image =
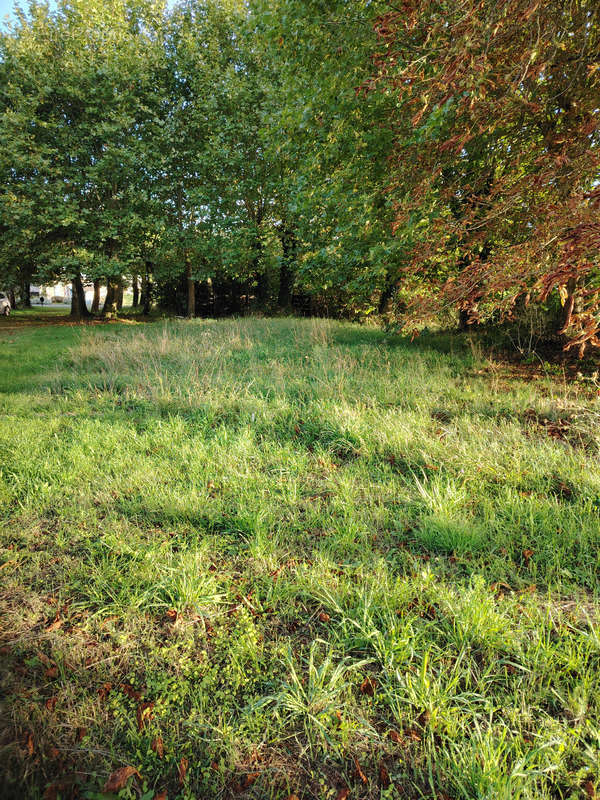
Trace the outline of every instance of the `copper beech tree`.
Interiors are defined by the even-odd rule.
[[[557,307],[556,332],[582,354],[587,345],[600,346],[600,189],[599,185],[600,53],[600,4],[595,0],[395,0],[386,4],[376,23],[379,44],[373,76],[358,92],[384,91],[398,97],[392,120],[396,140],[390,159],[389,191],[396,207],[395,231],[405,239],[416,300],[409,311],[409,320],[414,323],[450,307],[460,310],[465,320],[475,321],[490,313],[510,316],[517,304],[537,300]]]

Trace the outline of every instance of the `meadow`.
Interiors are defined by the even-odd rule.
[[[411,342],[373,328],[323,320],[255,319],[32,327],[7,323],[0,331],[0,650],[2,797],[165,800],[200,798],[427,798],[431,800],[549,800],[596,797],[600,784],[600,386],[595,378],[576,380],[549,365],[521,373],[487,355],[468,338],[429,334]]]

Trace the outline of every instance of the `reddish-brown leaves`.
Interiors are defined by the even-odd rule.
[[[320,622],[324,623],[328,623],[331,619],[330,615],[324,612],[319,613],[319,618]]]
[[[58,697],[54,696],[49,698],[45,701],[45,706],[47,710],[52,711],[56,708],[57,701]]]
[[[379,782],[383,788],[388,788],[391,783],[390,777],[387,769],[384,763],[382,762],[379,767]]]
[[[180,785],[184,784],[187,774],[189,766],[189,762],[187,758],[182,757],[178,765],[178,776]]]
[[[164,744],[162,739],[159,735],[152,740],[151,748],[155,753],[161,760],[164,756]]]
[[[60,616],[60,609],[56,614],[54,621],[46,628],[46,632],[52,632],[57,630],[62,627],[63,621]]]
[[[154,702],[144,702],[139,704],[136,711],[136,715],[138,730],[142,731],[145,727],[148,721],[152,718],[153,714]]]
[[[98,695],[101,701],[105,701],[112,689],[112,683],[104,683],[98,690]]]
[[[356,776],[360,779],[363,784],[367,784],[368,780],[360,765],[356,756],[354,756],[353,759],[355,767],[355,772]]]
[[[583,789],[586,794],[586,797],[590,800],[596,800],[597,796],[596,790],[594,784],[591,780],[587,780],[583,785]]]
[[[235,793],[241,793],[247,791],[257,780],[260,776],[261,773],[257,771],[257,772],[248,773],[242,776],[242,778],[231,786],[231,790]]]
[[[361,693],[370,697],[373,697],[378,684],[376,680],[370,676],[368,676],[361,682],[360,689]]]
[[[140,777],[137,769],[131,766],[126,766],[118,769],[111,774],[104,787],[104,793],[115,793],[124,788],[130,778],[135,775]]]
[[[162,791],[160,792],[155,794],[153,798],[153,800],[168,800],[168,796],[166,791]]]
[[[35,749],[34,738],[32,733],[28,731],[25,733],[24,740],[24,745],[27,752],[28,756],[33,756]]]
[[[349,796],[350,792],[348,788],[344,787],[339,790],[339,791],[336,797],[336,800],[346,800]]]
[[[129,684],[123,683],[118,688],[128,697],[136,701],[141,701],[141,693],[134,689],[134,687]]]
[[[243,792],[252,786],[260,776],[260,772],[252,772],[254,773],[249,773],[243,776],[240,785]]]
[[[569,4],[514,0],[506,14],[506,3],[484,3],[477,0],[443,5],[443,15],[427,0],[413,0],[379,15],[374,28],[381,41],[373,54],[374,72],[357,90],[358,95],[378,90],[392,93],[398,100],[386,121],[397,133],[390,157],[388,192],[397,212],[393,230],[402,232],[415,217],[431,216],[410,251],[403,281],[416,300],[403,319],[408,331],[452,307],[475,322],[484,306],[508,318],[519,298],[544,302],[552,294],[563,303],[563,332],[580,355],[588,344],[600,347],[600,294],[593,279],[600,241],[596,190],[585,192],[598,178],[598,153],[592,138],[597,129],[598,61],[594,47],[582,51],[580,43],[590,37],[586,14],[572,15]],[[429,124],[431,111],[444,108],[451,99],[454,113],[445,117],[436,137],[425,148],[412,126]],[[547,123],[549,110],[562,111],[560,125]],[[578,69],[567,83],[563,75],[577,62]],[[505,144],[499,169],[497,144],[501,139]]]

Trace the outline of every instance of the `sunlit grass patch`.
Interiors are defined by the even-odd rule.
[[[410,343],[373,329],[323,320],[249,319],[20,331],[0,359],[0,543],[4,725],[0,743],[7,796],[98,796],[109,775],[121,766],[132,766],[125,795],[183,797],[335,797],[347,787],[355,798],[573,798],[597,786],[600,737],[600,638],[599,615],[600,491],[598,402],[574,385],[504,380],[453,339],[431,337]]]

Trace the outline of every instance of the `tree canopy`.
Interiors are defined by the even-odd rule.
[[[0,284],[17,288],[33,281],[70,280],[78,297],[84,280],[107,283],[106,311],[115,312],[124,283],[141,281],[147,309],[151,299],[187,316],[238,313],[249,307],[286,308],[358,318],[378,312],[411,330],[426,322],[459,314],[465,323],[510,317],[523,303],[542,302],[569,347],[597,346],[600,321],[598,112],[600,108],[600,11],[593,0],[563,2],[406,0],[399,4],[378,0],[186,0],[169,7],[161,0],[59,0],[55,10],[33,0],[0,37]],[[72,312],[83,317],[88,311],[81,297]]]

